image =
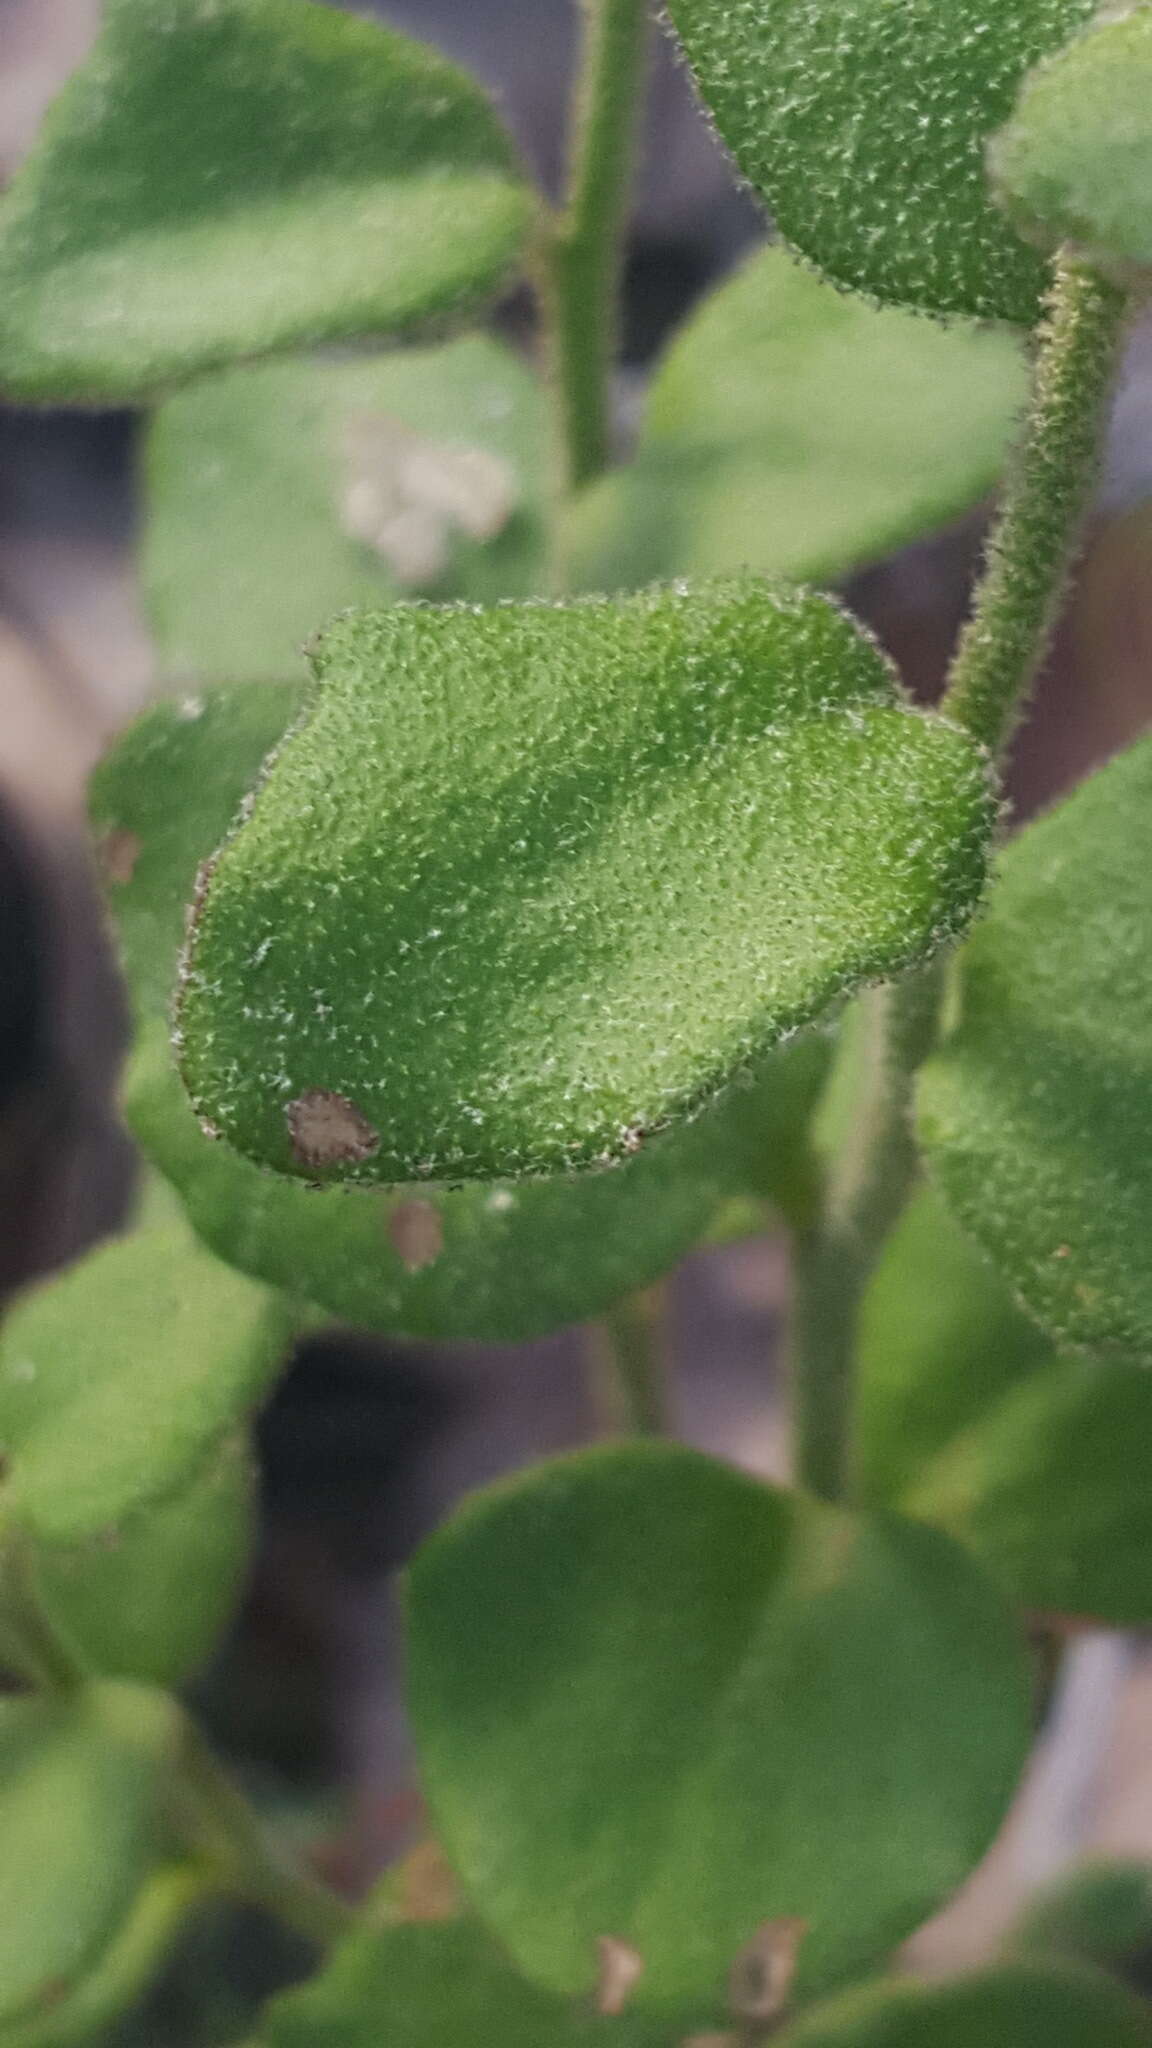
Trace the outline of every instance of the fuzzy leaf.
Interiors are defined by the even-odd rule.
[[[1024,390],[1024,362],[1006,334],[940,329],[904,312],[874,310],[824,285],[777,247],[758,252],[676,335],[654,380],[634,462],[596,483],[577,503],[568,538],[577,588],[631,587],[658,577],[732,572],[746,565],[789,578],[828,584],[961,513],[995,483]]]
[[[409,1699],[434,1827],[471,1900],[528,1976],[559,1993],[586,1994],[594,1982],[598,1939],[612,1936],[644,1959],[633,2005],[713,2011],[739,1953],[771,1922],[803,1922],[795,1989],[801,2000],[870,1965],[932,1912],[974,1865],[999,1822],[1028,1743],[1026,1688],[1019,1646],[1006,1607],[960,1550],[933,1532],[886,1517],[854,1516],[767,1487],[679,1446],[629,1444],[554,1462],[477,1496],[416,1556],[409,1585]]]
[[[561,1171],[627,1155],[656,1130],[701,1108],[737,1072],[856,983],[908,967],[966,922],[981,888],[990,803],[983,761],[958,731],[905,705],[876,646],[825,600],[747,580],[649,591],[624,600],[473,609],[406,606],[336,622],[314,656],[323,687],[278,754],[246,820],[205,873],[178,1012],[184,1077],[197,1110],[238,1150],[280,1171],[320,1182],[482,1179]]]
[[[1149,2048],[1152,2037],[1144,2006],[1130,1993],[1097,1972],[1067,1966],[1010,1964],[950,1983],[922,1985],[907,1981],[872,1986],[819,2010],[779,2037],[778,2048]]]
[[[744,175],[764,198],[786,240],[836,282],[886,301],[936,313],[998,318],[1029,325],[1036,320],[1045,275],[1041,260],[1019,242],[986,193],[983,144],[1007,117],[1029,66],[1058,47],[1092,16],[1096,0],[815,0],[670,0],[668,10],[723,138]]]
[[[158,705],[121,739],[93,777],[92,809],[137,1018],[137,1041],[125,1091],[128,1121],[149,1156],[177,1187],[203,1239],[227,1261],[357,1324],[414,1336],[512,1342],[594,1314],[668,1269],[705,1233],[721,1200],[738,1190],[795,1204],[805,1198],[804,1132],[827,1066],[828,1040],[811,1033],[772,1054],[755,1085],[734,1088],[717,1109],[643,1150],[611,1173],[458,1189],[316,1190],[265,1173],[203,1135],[177,1078],[168,1041],[167,1009],[197,867],[222,839],[263,759],[300,703],[300,688],[212,690],[193,702]]]
[[[25,1697],[0,1700],[0,2039],[38,2038],[35,2032],[94,1968],[128,1916],[157,1853],[159,1826],[156,1809],[172,1737],[170,1709],[161,1697],[133,1687],[104,1684],[60,1702]]]
[[[1010,124],[994,139],[989,159],[995,187],[1012,221],[1023,234],[1048,249],[1069,241],[1085,259],[1122,284],[1146,282],[1152,266],[1152,17],[1139,9],[1122,19],[1109,21],[1078,39],[1029,78]]]
[[[17,396],[36,399],[122,400],[149,394],[200,370],[300,343],[363,333],[402,333],[467,312],[500,285],[516,259],[532,209],[508,142],[478,86],[437,54],[406,38],[304,0],[111,0],[103,36],[48,116],[40,140],[0,206],[0,383]]]
[[[152,1188],[143,1223],[134,1233],[95,1252],[16,1306],[0,1338],[0,1436],[5,1462],[0,1511],[9,1539],[28,1547],[28,1565],[46,1610],[82,1660],[98,1671],[157,1680],[180,1678],[205,1652],[233,1595],[245,1556],[248,1531],[246,1459],[242,1441],[221,1441],[258,1400],[281,1354],[283,1332],[263,1290],[229,1271],[196,1245],[169,1194]]]
[[[1152,1617],[1152,1516],[1145,1447],[1152,1431],[1152,1377],[1145,1369],[1059,1357],[1041,1331],[1016,1308],[999,1278],[933,1195],[923,1193],[907,1211],[874,1278],[860,1318],[859,1440],[861,1496],[937,1524],[973,1548],[1018,1606],[1123,1626],[1145,1626]]]
[[[1032,1315],[1059,1342],[1142,1360],[1152,1359],[1152,1266],[1146,1256],[1152,1225],[1152,871],[1141,857],[1152,799],[1152,740],[1145,739],[1108,765],[1012,843],[1002,857],[987,913],[961,953],[958,1024],[921,1076],[919,1122],[931,1169],[949,1204]]]
[[[481,2043],[498,2042],[501,2048],[675,2048],[664,2030],[633,2016],[606,2019],[555,1998],[515,1973],[483,1930],[468,1921],[369,1930],[351,1937],[313,1981],[280,1997],[267,2010],[254,2048],[351,2048],[449,2048],[478,2048]]]
[[[280,680],[304,669],[303,644],[338,610],[425,588],[478,600],[533,594],[542,583],[543,409],[539,386],[512,353],[486,337],[472,336],[436,349],[404,351],[370,361],[290,360],[244,367],[194,385],[161,407],[150,429],[146,461],[148,511],[142,566],[146,601],[165,673],[192,681]]]

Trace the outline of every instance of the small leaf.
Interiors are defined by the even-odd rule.
[[[1144,2006],[1131,1994],[1093,1970],[1013,1963],[950,1983],[922,1985],[908,1981],[872,1986],[819,2010],[779,2037],[779,2048],[1149,2048],[1152,2035]]]
[[[146,599],[165,673],[194,681],[280,680],[304,668],[302,646],[336,611],[425,588],[478,600],[531,595],[543,583],[544,405],[537,382],[511,352],[486,337],[472,336],[436,349],[401,351],[370,361],[286,360],[241,368],[197,383],[160,408],[150,429],[146,459],[148,512],[141,562]]]
[[[1019,242],[987,196],[982,145],[1008,115],[1027,68],[1058,47],[1093,15],[1093,0],[848,0],[670,0],[669,12],[719,129],[744,175],[765,199],[784,237],[834,281],[886,301],[934,312],[1034,323],[1045,277],[1040,259]]]
[[[893,1236],[864,1303],[860,1328],[858,1434],[862,1496],[941,1526],[974,1550],[1019,1607],[1124,1626],[1142,1626],[1152,1619],[1152,1511],[1144,1447],[1152,1430],[1152,1376],[1143,1369],[1060,1357],[1040,1330],[1015,1307],[1002,1283],[932,1193],[916,1199]]]
[[[158,1680],[180,1678],[206,1651],[235,1592],[248,1537],[246,1460],[242,1442],[221,1441],[258,1401],[282,1352],[283,1329],[263,1290],[226,1269],[196,1245],[169,1194],[151,1189],[144,1222],[132,1235],[101,1248],[24,1300],[8,1318],[0,1344],[0,1442],[5,1460],[0,1509],[5,1527],[28,1546],[33,1582],[53,1622],[84,1664],[102,1672]]]
[[[653,590],[623,600],[473,609],[404,605],[335,622],[314,657],[323,687],[279,751],[244,823],[205,870],[178,1013],[183,1075],[198,1113],[240,1151],[280,1172],[318,1181],[404,1182],[554,1173],[630,1155],[661,1128],[698,1110],[738,1072],[857,983],[909,967],[967,921],[981,889],[991,805],[983,760],[955,728],[905,705],[876,646],[825,600],[747,580]],[[321,1139],[300,1143],[300,1119],[327,1108]]]
[[[895,1504],[939,1453],[976,1426],[1023,1381],[1056,1363],[1053,1347],[1040,1330],[1016,1306],[993,1268],[960,1229],[938,1196],[928,1188],[917,1193],[890,1239],[866,1295],[860,1316],[857,1439],[861,1490],[868,1502]],[[1052,1498],[1052,1514],[1060,1513],[1059,1500]]]
[[[611,588],[640,585],[659,576],[727,574],[748,565],[774,575],[828,584],[961,513],[996,482],[1024,389],[1024,365],[1006,334],[941,329],[903,312],[874,310],[820,282],[777,247],[758,252],[678,333],[655,376],[635,461],[598,482],[577,501],[568,539],[577,588]]]
[[[508,1964],[488,1936],[470,1921],[401,1927],[355,1934],[312,1982],[275,2000],[266,2012],[255,2048],[381,2048],[478,2048],[490,2042],[502,2048],[676,2048],[664,2030],[631,2015],[608,2021],[566,2003],[522,1979]]]
[[[1152,1092],[1152,872],[1139,857],[1152,801],[1152,741],[1143,739],[1013,841],[1002,857],[989,908],[961,955],[958,1022],[921,1077],[919,1123],[932,1172],[953,1210],[1033,1316],[1059,1342],[1142,1360],[1152,1358]]]
[[[189,1481],[170,1497],[73,1546],[41,1545],[35,1558],[36,1586],[55,1626],[87,1668],[172,1686],[205,1664],[238,1597],[254,1534],[254,1476],[252,1456],[244,1432],[238,1431],[212,1447]]]
[[[1027,82],[1010,124],[992,141],[990,159],[993,181],[1001,201],[1020,232],[1049,250],[1069,241],[1086,260],[1123,285],[1147,281],[1152,267],[1152,18],[1139,9],[1120,20],[1106,20],[1038,70]]]
[[[719,1106],[680,1132],[651,1143],[610,1173],[459,1189],[317,1190],[267,1175],[203,1134],[176,1076],[168,1041],[167,1010],[196,869],[224,835],[265,754],[280,737],[303,693],[296,687],[208,691],[195,700],[157,705],[122,738],[93,777],[92,808],[98,847],[130,840],[134,850],[130,875],[109,880],[109,894],[137,1015],[137,1041],[124,1092],[127,1120],[150,1158],[174,1183],[203,1239],[230,1263],[356,1324],[416,1336],[513,1342],[601,1312],[620,1296],[659,1277],[705,1234],[722,1200],[737,1190],[752,1190],[756,1222],[763,1224],[763,1198],[777,1197],[793,1208],[810,1199],[803,1133],[827,1068],[828,1039],[812,1033],[775,1052],[754,1084],[734,1087]],[[396,1216],[417,1201],[436,1215],[443,1242],[436,1257],[414,1266],[397,1240]]]
[[[598,1939],[608,1932],[644,1959],[632,2007],[715,2009],[738,1957],[769,1922],[805,1921],[795,1968],[799,2002],[870,1965],[927,1917],[973,1867],[997,1827],[1028,1744],[1027,1686],[1008,1610],[961,1551],[933,1532],[888,1517],[854,1516],[774,1490],[678,1446],[630,1444],[555,1462],[477,1496],[416,1557],[409,1590],[410,1705],[435,1828],[472,1901],[529,1976],[558,1993],[585,1995],[596,1985]]]
[[[468,311],[500,285],[516,258],[532,209],[508,142],[478,86],[437,54],[405,37],[302,0],[112,0],[103,36],[50,113],[38,144],[0,206],[0,383],[26,399],[120,400],[138,397],[206,368],[306,342],[363,333],[398,333]]]
[[[158,1800],[173,1738],[169,1705],[162,1697],[132,1686],[103,1684],[61,1702],[27,1698],[0,1700],[0,2028],[6,2041],[20,2025],[32,2031],[93,1971],[125,1922],[159,1848]]]

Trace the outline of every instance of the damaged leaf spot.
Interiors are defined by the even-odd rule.
[[[346,425],[343,454],[344,484],[339,508],[342,528],[349,538],[362,542],[383,558],[403,587],[418,588],[437,583],[449,569],[453,540],[460,535],[479,543],[492,540],[504,529],[516,508],[518,493],[514,472],[506,460],[486,448],[436,442],[415,432],[400,420],[377,414],[357,414]]]
[[[786,2008],[790,1999],[801,1944],[809,1924],[804,1918],[788,1916],[764,1923],[736,1959],[729,1977],[729,1998],[732,2012],[740,2021],[760,2023],[776,2019]]]
[[[379,1134],[347,1097],[324,1089],[312,1089],[287,1105],[286,1116],[294,1155],[302,1165],[320,1167],[339,1162],[365,1160],[379,1149]]]
[[[431,1202],[419,1199],[402,1203],[391,1211],[387,1225],[387,1236],[408,1273],[417,1273],[433,1265],[442,1253],[444,1246],[443,1220],[439,1209]]]
[[[97,851],[100,868],[107,881],[124,887],[132,881],[137,863],[142,850],[142,842],[137,834],[123,828],[113,827],[103,834],[98,843]]]
[[[604,1936],[597,1940],[599,1973],[596,1997],[596,2010],[605,2017],[616,2017],[622,2014],[630,1996],[644,1971],[643,1958],[633,1947],[616,1937]]]

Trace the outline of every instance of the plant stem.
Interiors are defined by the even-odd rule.
[[[184,1716],[182,1742],[173,1785],[175,1820],[184,1839],[217,1875],[223,1888],[264,1909],[314,1945],[325,1950],[343,1938],[358,1924],[355,1913],[327,1887],[309,1875],[293,1868],[269,1839],[249,1800],[226,1772],[190,1717]]]
[[[608,465],[611,449],[611,373],[617,341],[617,290],[638,113],[642,97],[646,41],[646,0],[584,0],[583,54],[573,102],[569,185],[564,208],[556,219],[545,248],[547,314],[563,499],[594,478]]]
[[[614,1435],[641,1436],[661,1435],[666,1428],[666,1407],[661,1340],[664,1301],[662,1288],[655,1287],[628,1295],[592,1327],[593,1362],[600,1409],[609,1432]]]
[[[1108,394],[1116,371],[1128,302],[1123,294],[1074,261],[1057,263],[1046,318],[1038,336],[1032,397],[1023,440],[1007,482],[1002,509],[989,544],[986,569],[971,618],[962,635],[941,709],[998,757],[1009,742],[1045,654],[1068,581],[1081,524],[1097,470]]]
[[[842,1500],[850,1490],[853,1376],[858,1309],[878,1253],[904,1206],[916,1175],[916,1154],[909,1118],[914,1076],[935,1038],[942,975],[935,964],[905,981],[871,990],[861,999],[861,1040],[846,1042],[846,1054],[857,1063],[856,1112],[844,1144],[831,1169],[820,1219],[795,1240],[792,1354],[796,1475],[810,1491],[829,1500]]]

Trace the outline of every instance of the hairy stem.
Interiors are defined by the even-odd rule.
[[[646,0],[584,0],[585,22],[582,60],[573,105],[570,179],[565,204],[550,233],[545,250],[546,290],[552,382],[557,415],[561,490],[564,498],[597,476],[608,465],[611,449],[611,373],[617,341],[617,300],[622,238],[627,212],[635,135],[642,96],[645,53]]]
[[[797,1477],[812,1492],[831,1501],[845,1498],[851,1487],[853,1383],[857,1316],[877,1256],[906,1201],[916,1174],[916,1153],[909,1120],[914,1075],[933,1044],[939,1007],[940,971],[935,965],[904,981],[869,991],[860,1002],[860,1038],[846,1040],[844,1054],[855,1062],[855,1112],[843,1146],[831,1168],[820,1218],[795,1239],[791,1360],[793,1378],[794,1450]]]
[[[348,1934],[357,1923],[354,1911],[318,1880],[294,1867],[267,1835],[256,1811],[219,1762],[190,1717],[184,1717],[180,1754],[172,1788],[174,1818],[181,1836],[230,1893],[264,1909],[317,1947],[327,1949]]]
[[[666,1429],[666,1398],[662,1351],[664,1296],[659,1286],[632,1294],[613,1307],[590,1331],[593,1371],[598,1407],[610,1435],[661,1435]]]
[[[1026,427],[989,545],[986,568],[971,617],[960,641],[941,709],[998,757],[1010,740],[1048,646],[1067,583],[1084,514],[1097,471],[1108,396],[1116,371],[1128,304],[1124,295],[1076,262],[1062,261],[1056,267],[1046,318],[1038,336],[1032,396]]]

